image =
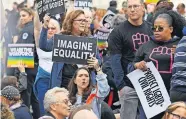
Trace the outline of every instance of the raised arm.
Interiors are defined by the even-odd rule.
[[[42,24],[39,19],[39,16],[37,10],[35,11],[34,22],[34,34],[36,47],[39,47],[39,42],[40,34],[42,26]]]
[[[49,16],[45,15],[44,20],[43,27],[40,34],[39,45],[40,49],[44,50],[45,51],[52,51],[53,43],[53,38],[48,40],[47,39],[48,26],[50,18]]]

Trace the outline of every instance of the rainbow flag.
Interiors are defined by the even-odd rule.
[[[18,67],[20,62],[22,62],[25,66],[27,68],[34,68],[34,44],[9,44],[8,47],[8,56],[7,67]]]
[[[98,29],[98,31],[97,29],[94,35],[94,36],[97,40],[97,45],[99,50],[104,49],[108,47],[108,43],[107,40],[110,33],[110,31],[109,30],[105,31],[107,30]]]

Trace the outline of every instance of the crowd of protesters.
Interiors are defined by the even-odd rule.
[[[65,13],[54,16],[45,14],[41,23],[39,17],[37,10],[37,5],[36,0],[33,7],[27,6],[24,2],[20,4],[14,1],[12,10],[4,9],[4,16],[1,40],[2,45],[1,62],[1,118],[4,119],[147,119],[143,106],[134,86],[126,75],[137,69],[145,71],[148,69],[146,63],[152,61],[162,78],[166,89],[170,97],[171,105],[163,112],[151,118],[154,119],[186,119],[186,11],[185,7],[186,3],[181,3],[173,10],[174,4],[166,0],[159,0],[153,7],[141,0],[127,0],[122,3],[122,10],[117,10],[117,1],[111,0],[108,9],[100,9],[93,7],[88,10],[78,10],[73,7],[74,2],[70,1]],[[87,65],[74,64],[69,64],[65,62],[53,62],[52,58],[54,43],[54,34],[73,36],[80,37],[94,38],[97,29],[109,33],[105,48],[97,48],[97,55],[91,56],[87,59]],[[34,68],[26,68],[21,59],[17,68],[7,67],[8,49],[8,44],[34,44]],[[100,25],[100,22],[107,11],[112,11],[115,15],[111,23],[111,29],[107,29]]]

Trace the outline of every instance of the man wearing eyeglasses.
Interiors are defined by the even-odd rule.
[[[121,119],[136,119],[138,116],[138,111],[137,112],[139,103],[140,103],[136,92],[132,84],[126,75],[127,75],[127,68],[130,62],[132,62],[135,56],[135,53],[139,47],[150,39],[151,38],[148,37],[152,35],[151,24],[150,24],[143,20],[144,11],[144,7],[143,0],[127,0],[127,10],[128,20],[122,23],[112,31],[108,39],[109,47],[111,51],[111,60],[112,70],[114,74],[114,81],[116,86],[119,91],[119,95],[121,104],[121,108],[120,113]]]
[[[69,100],[68,95],[69,94],[67,90],[64,88],[55,87],[55,88],[48,90],[45,95],[44,102],[44,107],[47,113],[48,114],[42,117],[39,118],[42,119],[48,119],[50,118],[45,118],[46,116],[54,119],[64,119],[69,116],[71,108],[71,104],[72,105]]]

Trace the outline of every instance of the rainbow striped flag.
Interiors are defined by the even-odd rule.
[[[18,67],[20,62],[22,62],[25,66],[27,68],[34,68],[34,44],[8,44],[8,58],[7,67]]]
[[[99,50],[107,48],[108,46],[107,40],[110,33],[110,32],[111,31],[107,30],[98,29],[98,31],[97,29],[94,35],[94,36],[97,40],[97,43],[98,49],[101,49]]]

